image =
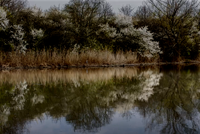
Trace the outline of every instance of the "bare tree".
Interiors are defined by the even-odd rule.
[[[99,26],[101,23],[105,23],[105,18],[106,18],[113,15],[110,5],[105,3],[104,0],[70,0],[70,2],[69,3],[65,5],[64,12],[67,12],[69,17],[70,22],[72,22],[70,31],[72,36],[71,37],[73,41],[74,39],[74,44],[81,44],[81,46],[84,46],[86,44],[88,44],[87,39],[96,34],[96,31],[101,27]]]
[[[7,8],[11,13],[15,13],[23,9],[27,6],[27,0],[0,0],[0,6],[3,7]]]
[[[119,12],[127,16],[132,16],[132,15],[134,8],[133,8],[129,5],[128,5],[121,7],[119,10]]]
[[[140,5],[134,14],[134,18],[135,17],[141,21],[146,20],[150,18],[151,18],[152,14],[148,6],[144,5],[141,6]]]
[[[102,16],[104,20],[110,19],[109,18],[114,16],[114,13],[113,13],[111,5],[107,2],[106,2],[102,4],[100,10],[100,16]]]
[[[167,42],[166,46],[161,46],[161,47],[166,50],[162,50],[169,55],[168,56],[174,57],[176,61],[177,60],[181,58],[181,55],[183,51],[191,50],[192,45],[187,44],[188,42],[188,37],[189,37],[191,33],[191,29],[193,25],[195,17],[194,16],[199,5],[198,0],[146,0],[146,4],[149,10],[152,14],[154,18],[158,20],[160,28],[160,33],[156,33]],[[186,52],[184,53],[189,53],[187,52]]]

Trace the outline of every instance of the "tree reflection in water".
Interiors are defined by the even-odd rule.
[[[186,133],[199,133],[200,114],[199,113],[200,107],[199,102],[200,104],[199,96],[200,98],[200,82],[199,84],[200,78],[199,71],[190,72],[192,70],[188,69],[186,70],[173,70],[163,71],[163,76],[161,80],[159,86],[154,87],[154,93],[151,97],[148,102],[137,101],[138,106],[140,114],[144,116],[146,120],[147,128],[149,130],[155,129],[156,127],[161,126],[160,133],[166,134],[179,133],[181,134]]]
[[[90,69],[88,72],[83,69],[75,70],[50,70],[2,73],[0,75],[0,129],[0,133],[23,133],[26,129],[26,125],[33,120],[39,119],[40,121],[44,121],[44,116],[49,116],[56,120],[58,120],[65,117],[67,123],[72,125],[75,131],[90,132],[94,132],[99,131],[100,128],[112,122],[113,115],[116,113],[121,113],[122,117],[129,119],[133,116],[133,109],[137,108],[137,111],[143,116],[146,123],[146,128],[150,133],[154,128],[159,128],[161,133],[198,133],[199,129],[199,99],[200,87],[199,82],[200,78],[198,70],[191,72],[189,68],[185,70],[179,69],[177,73],[177,69],[162,71],[158,68],[149,68],[145,69],[137,68],[116,68],[112,69]]]

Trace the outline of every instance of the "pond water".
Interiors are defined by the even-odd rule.
[[[0,134],[81,134],[85,133],[98,134],[158,134],[163,133],[167,134],[174,133],[200,133],[200,67],[192,65],[193,66],[172,66],[150,67],[113,68],[92,68],[57,70],[46,70],[4,71],[0,72]]]

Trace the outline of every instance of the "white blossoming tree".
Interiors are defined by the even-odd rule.
[[[133,24],[132,19],[132,17],[131,16],[127,16],[122,14],[117,14],[115,17],[115,24],[119,27],[127,27],[132,25]]]
[[[25,54],[26,50],[27,50],[26,48],[27,44],[25,40],[24,39],[24,30],[21,25],[9,25],[9,20],[8,20],[6,11],[1,7],[0,8],[0,31],[4,31],[0,33],[1,35],[0,39],[0,43],[2,47],[3,48],[7,46],[11,46],[9,47],[14,48],[15,51],[21,53]]]
[[[24,39],[24,32],[23,28],[19,25],[13,25],[12,27],[11,25],[12,32],[11,30],[12,35],[11,36],[11,40],[10,42],[12,46],[13,46],[15,51],[19,53],[25,54],[27,49],[26,46],[28,45],[26,41]]]
[[[7,17],[7,12],[4,8],[0,6],[0,50],[4,52],[6,52],[12,50],[12,46],[9,44],[10,37],[10,33],[8,32],[10,32],[9,27],[9,19]]]
[[[159,46],[159,43],[155,41],[153,41],[153,35],[149,30],[148,32],[147,27],[143,27],[143,28],[136,29],[136,32],[140,32],[138,33],[140,34],[142,39],[141,40],[140,44],[141,46],[139,50],[139,53],[141,53],[141,55],[145,56],[150,58],[157,54],[162,54],[162,52]]]
[[[43,31],[42,29],[36,30],[38,29],[33,29],[31,32],[31,33],[33,37],[33,39],[37,39],[43,37],[44,32]]]
[[[161,54],[162,52],[159,46],[159,43],[153,40],[153,34],[149,31],[148,31],[147,27],[140,28],[138,29],[134,28],[132,17],[119,14],[118,16],[117,14],[114,22],[115,24],[114,26],[110,26],[107,22],[107,24],[100,25],[101,27],[101,28],[98,32],[97,30],[97,35],[100,35],[100,33],[104,33],[104,35],[106,35],[110,38],[115,41],[115,47],[117,47],[120,49],[128,51],[130,50],[138,52],[141,56],[150,58],[154,56],[154,55]]]
[[[35,6],[28,9],[29,10],[30,10],[32,14],[33,15],[37,17],[44,17],[45,15],[44,11],[43,13],[41,9]]]

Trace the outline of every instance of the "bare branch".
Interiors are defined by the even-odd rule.
[[[26,7],[27,7],[27,0],[0,0],[0,6],[7,8],[10,12],[14,14],[22,10]]]
[[[119,10],[119,12],[127,16],[132,16],[132,15],[134,8],[133,8],[129,5],[128,5],[121,7]]]

